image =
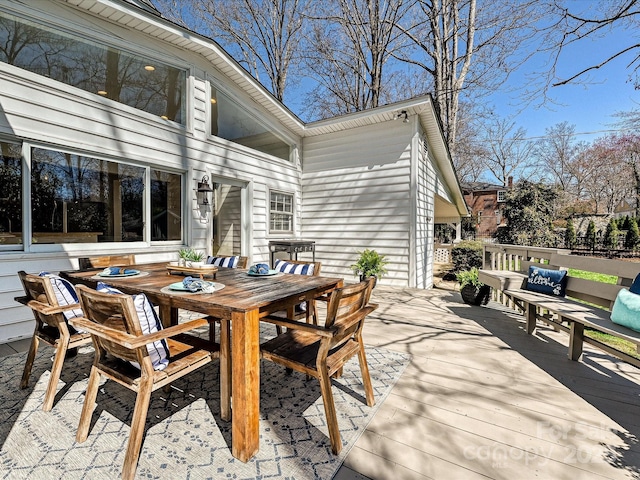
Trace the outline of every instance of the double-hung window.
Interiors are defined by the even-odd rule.
[[[270,233],[280,234],[281,233],[293,233],[294,221],[293,223],[294,213],[293,202],[294,198],[293,194],[276,191],[270,191],[270,211],[269,215]]]

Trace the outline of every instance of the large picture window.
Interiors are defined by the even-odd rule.
[[[0,12],[0,61],[56,80],[178,123],[185,123],[185,102],[186,70],[176,68],[151,59],[125,52],[119,49],[81,38]]]
[[[281,192],[271,191],[270,194],[270,233],[293,233],[293,195]]]
[[[0,140],[0,246],[5,245],[15,245],[22,244],[22,165],[21,144],[2,142]]]
[[[40,148],[31,148],[31,215],[32,243],[39,244],[118,242],[145,242],[145,176],[149,170],[151,190],[149,198],[151,215],[151,241],[182,240],[182,179],[181,175],[133,165]]]
[[[211,97],[210,118],[211,134],[277,157],[285,160],[290,161],[291,145],[284,140],[253,115],[252,115],[229,97],[218,90],[210,83]]]

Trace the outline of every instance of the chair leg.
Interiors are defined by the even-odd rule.
[[[137,396],[131,425],[131,429],[123,467],[122,476],[122,480],[129,480],[134,478],[141,449],[146,418],[148,411],[153,384],[152,378],[149,378],[141,381],[139,390]]]
[[[50,411],[52,408],[56,393],[57,387],[65,359],[69,341],[68,338],[61,337],[58,341],[56,347],[56,351],[51,370],[50,378],[45,395],[43,406],[43,411]]]
[[[85,392],[85,397],[79,423],[78,430],[76,436],[76,441],[80,443],[84,442],[87,438],[92,415],[94,408],[101,376],[101,375],[94,365],[92,366],[87,388]]]
[[[368,406],[374,406],[375,402],[374,394],[367,362],[363,344],[360,340],[359,344],[358,357],[359,360],[362,378],[366,396],[366,401]]]
[[[230,322],[227,320],[221,320],[220,325],[220,387],[221,409],[221,418],[226,421],[230,421],[232,416],[231,407],[232,386],[231,382],[232,366],[231,362],[230,329]]]
[[[31,342],[28,354],[24,368],[20,386],[21,389],[25,389],[27,387],[35,357],[39,344],[39,340],[38,336],[34,332]]]
[[[332,450],[333,453],[337,455],[342,450],[342,445],[333,396],[332,391],[331,380],[325,367],[319,373],[319,379],[324,406],[325,414],[327,422]]]

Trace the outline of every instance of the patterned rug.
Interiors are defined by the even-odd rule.
[[[265,361],[261,363],[260,452],[245,465],[230,454],[231,424],[220,419],[220,410],[217,361],[176,381],[169,395],[159,390],[152,395],[143,444],[137,471],[137,478],[156,479],[261,479],[274,478],[297,479],[331,479],[409,362],[408,355],[377,348],[366,348],[376,402],[373,408],[366,407],[357,358],[351,359],[340,379],[334,380],[333,389],[343,443],[341,454],[336,456],[331,453],[319,383],[298,373],[286,374],[285,369]],[[83,444],[75,443],[75,436],[93,355],[92,347],[81,349],[77,357],[66,361],[53,410],[45,413],[41,408],[50,372],[52,348],[41,347],[35,362],[29,388],[20,391],[19,383],[27,354],[18,354],[0,358],[0,479],[119,479],[126,448],[134,402],[134,394],[113,382],[106,382],[100,388],[89,437]]]

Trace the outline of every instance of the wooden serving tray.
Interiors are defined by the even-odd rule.
[[[167,265],[168,274],[178,273],[190,275],[196,275],[203,279],[204,279],[204,276],[212,276],[215,280],[218,267],[211,265],[206,265],[202,267],[185,267],[181,266]]]

